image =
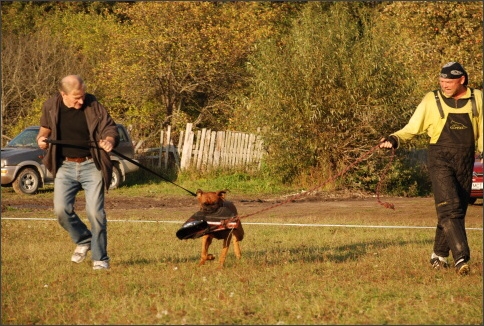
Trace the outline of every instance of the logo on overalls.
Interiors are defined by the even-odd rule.
[[[453,130],[462,130],[467,129],[467,127],[461,123],[457,122],[452,120],[450,125],[450,129]]]

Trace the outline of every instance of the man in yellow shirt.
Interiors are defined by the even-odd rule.
[[[462,65],[456,62],[449,62],[442,67],[439,77],[440,89],[426,94],[405,127],[380,140],[380,148],[398,148],[401,142],[405,142],[420,134],[426,133],[430,137],[428,149],[428,168],[431,180],[438,221],[435,236],[433,251],[430,261],[434,269],[448,268],[449,250],[452,254],[456,271],[460,275],[467,275],[470,271],[468,263],[470,256],[470,252],[465,229],[465,218],[471,189],[473,165],[477,149],[482,159],[483,145],[483,134],[482,91],[468,87],[468,76]]]

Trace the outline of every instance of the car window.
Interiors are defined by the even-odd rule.
[[[120,142],[126,142],[128,141],[128,137],[125,132],[123,128],[119,126],[118,127],[118,131],[120,138]]]
[[[38,147],[37,140],[36,142],[36,137],[38,133],[38,130],[34,129],[27,129],[23,131],[10,141],[8,142],[7,146],[12,147]]]

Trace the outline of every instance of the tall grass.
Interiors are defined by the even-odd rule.
[[[394,198],[395,211],[382,208],[372,200],[292,203],[266,211],[255,218],[243,220],[246,236],[242,244],[242,260],[236,260],[231,250],[224,269],[218,271],[216,260],[198,268],[200,240],[178,240],[174,234],[196,207],[184,207],[113,209],[109,210],[109,250],[112,268],[107,271],[93,271],[89,259],[79,265],[69,262],[74,246],[55,220],[19,220],[1,219],[2,324],[447,324],[483,324],[482,247],[482,229],[467,231],[472,251],[471,276],[458,278],[453,269],[433,271],[428,261],[432,247],[434,230],[410,226],[435,226],[435,212],[430,198],[406,199]],[[35,218],[53,217],[50,210],[14,205],[3,212],[2,217]],[[470,228],[482,228],[482,206],[471,206],[466,224]],[[272,204],[236,202],[241,214],[249,213]],[[217,256],[221,248],[221,241],[214,241],[210,251]],[[2,203],[7,203],[16,195],[2,190]],[[315,224],[327,226],[305,226],[283,225],[276,223]],[[121,193],[112,191],[109,196],[130,199]],[[390,225],[408,227],[402,228],[377,228]],[[40,195],[49,198],[48,192]]]

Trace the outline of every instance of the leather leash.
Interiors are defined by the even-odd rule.
[[[177,184],[166,178],[160,174],[154,171],[134,160],[120,153],[114,149],[112,149],[111,152],[139,167],[146,170],[151,173],[172,184],[186,191],[192,195],[196,197],[196,193],[193,192]],[[97,146],[87,145],[85,141],[60,140],[55,140],[47,139],[43,141],[47,142],[45,143],[56,144],[69,145],[76,146],[84,148],[98,148]]]
[[[238,218],[243,218],[255,215],[262,212],[269,210],[295,200],[302,197],[306,196],[316,190],[346,174],[349,170],[361,162],[369,156],[379,148],[379,144],[376,145],[359,158],[336,175],[329,178],[327,180],[304,193],[294,195],[289,197],[284,201],[263,209],[257,211],[252,213],[241,216]],[[381,202],[379,194],[381,185],[387,172],[393,161],[395,155],[395,151],[392,147],[392,152],[390,160],[386,165],[382,173],[382,177],[378,183],[376,188],[377,200],[378,203],[386,208],[395,209],[394,203],[385,202]]]

